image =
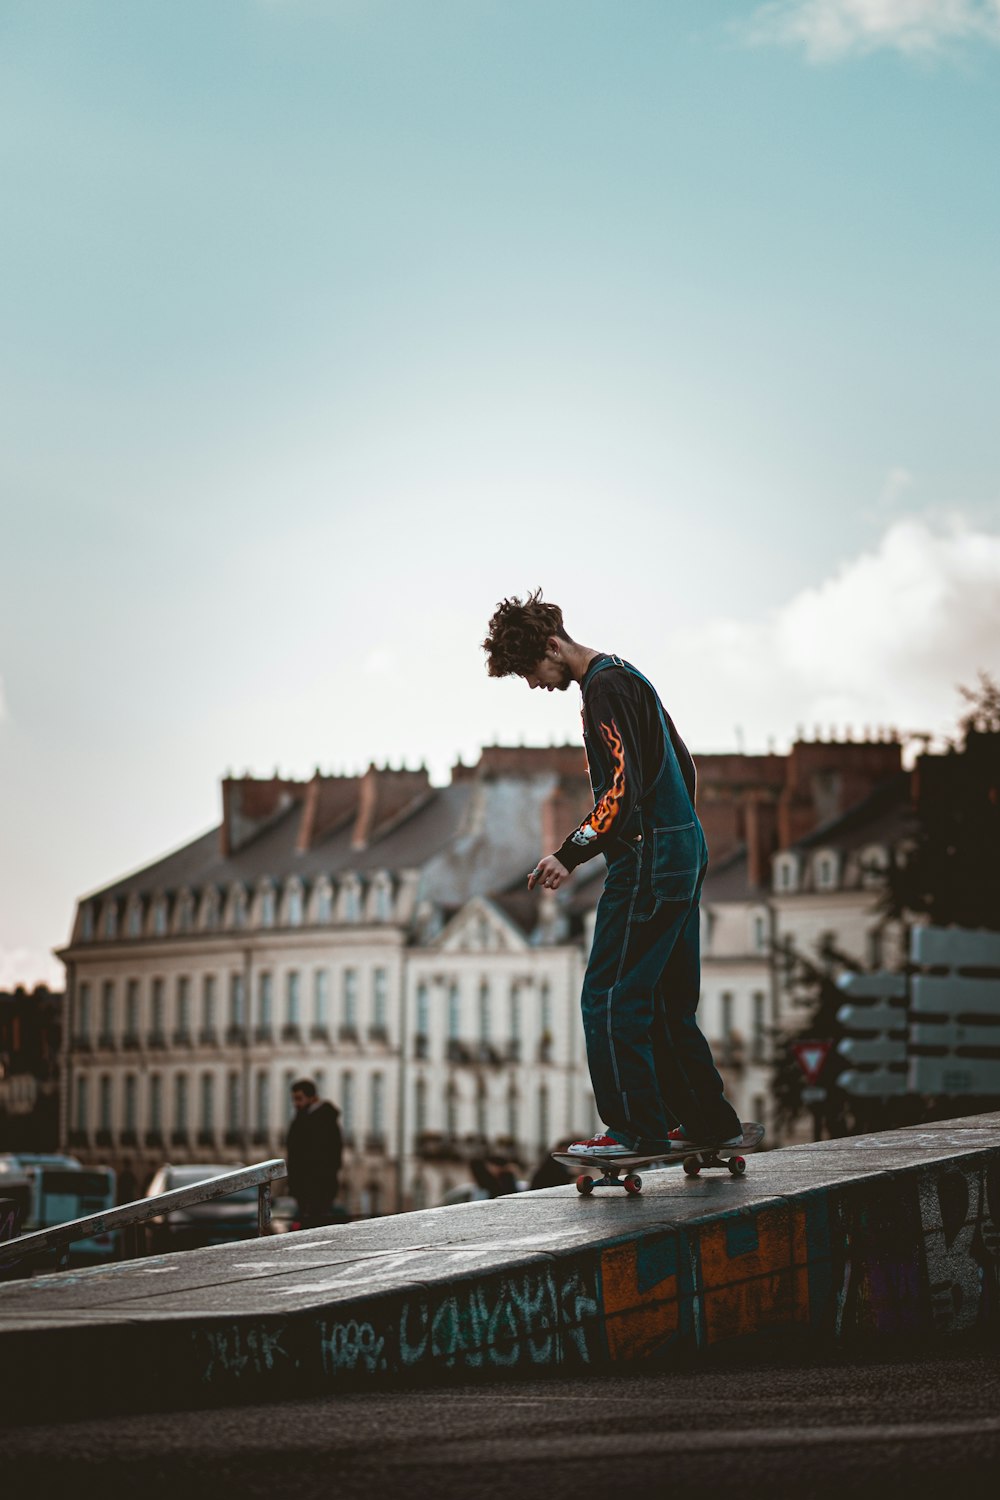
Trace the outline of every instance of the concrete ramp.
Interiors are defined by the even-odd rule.
[[[644,1173],[641,1197],[605,1189],[585,1198],[569,1187],[0,1284],[0,1363],[5,1414],[17,1416],[266,1400],[375,1382],[407,1382],[560,1368],[565,1373],[648,1359],[661,1361],[770,1345],[957,1333],[998,1324],[1000,1301],[1000,1113],[756,1154],[742,1179],[715,1171],[689,1180],[679,1167]]]

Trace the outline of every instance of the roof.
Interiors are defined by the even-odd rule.
[[[795,843],[791,848],[804,851],[821,847],[836,849],[846,853],[874,844],[893,846],[912,834],[916,825],[916,815],[911,796],[911,781],[909,772],[901,771],[895,775],[878,784],[871,793],[844,813],[824,823]]]

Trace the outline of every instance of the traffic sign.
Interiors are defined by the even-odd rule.
[[[792,1042],[792,1048],[808,1085],[816,1084],[832,1045],[830,1040]]]

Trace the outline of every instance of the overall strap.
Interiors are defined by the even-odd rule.
[[[640,801],[644,801],[646,797],[659,780],[666,766],[670,747],[673,746],[677,755],[675,741],[679,738],[672,721],[666,713],[657,691],[649,679],[631,664],[616,654],[611,654],[593,665],[590,670],[594,674],[611,666],[620,667],[645,684],[651,693],[657,708],[664,743],[663,754],[659,768],[652,782],[640,793]],[[697,777],[696,769],[688,752],[688,759],[691,765],[694,784],[690,789],[692,804],[695,800]]]

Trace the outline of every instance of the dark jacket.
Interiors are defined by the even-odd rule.
[[[298,1203],[329,1202],[336,1198],[342,1154],[342,1137],[339,1125],[339,1110],[328,1101],[295,1113],[287,1132],[287,1158],[289,1191]]]

